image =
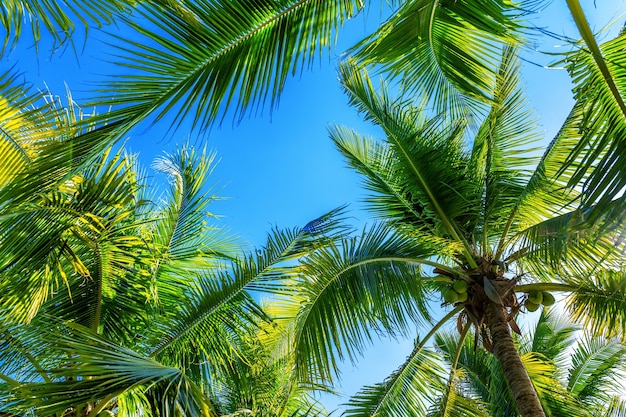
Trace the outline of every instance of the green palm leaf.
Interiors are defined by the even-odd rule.
[[[360,62],[366,65],[378,65],[389,75],[401,77],[405,85],[409,86],[412,95],[426,96],[427,101],[433,104],[436,112],[449,112],[455,117],[482,110],[491,101],[502,44],[519,44],[522,30],[519,20],[521,13],[512,3],[498,0],[481,2],[446,0],[442,1],[426,0],[412,0],[404,3],[398,11],[369,38],[358,45],[353,51]]]
[[[122,12],[126,11],[137,4],[137,0],[99,0],[87,2],[70,0],[60,1],[5,0],[0,10],[0,20],[5,30],[3,46],[0,50],[0,57],[7,48],[11,48],[15,46],[22,35],[24,22],[30,22],[32,37],[38,43],[42,37],[42,27],[55,42],[55,47],[59,47],[71,38],[76,26],[76,21],[80,21],[85,27],[86,32],[93,25],[99,26],[114,22],[114,17]]]
[[[421,117],[419,108],[409,101],[392,100],[383,84],[379,93],[375,90],[366,72],[348,63],[341,66],[343,84],[350,100],[365,117],[381,127],[387,136],[385,145],[370,145],[371,140],[360,139],[354,134],[341,137],[342,130],[331,132],[331,137],[353,165],[368,176],[368,186],[383,196],[375,205],[383,210],[388,200],[397,200],[390,206],[392,218],[405,213],[408,218],[398,218],[407,226],[415,222],[418,228],[424,228],[424,216],[434,224],[438,236],[448,236],[457,243],[465,245],[466,253],[470,253],[467,229],[473,229],[470,225],[477,217],[481,187],[468,168],[468,158],[463,148],[464,124],[445,125],[445,119],[436,118],[426,121]],[[413,207],[405,207],[409,201]]]
[[[622,35],[599,46],[596,42],[585,18],[575,0],[571,2],[571,10],[588,47],[579,49],[567,55],[565,59],[568,70],[575,84],[574,90],[576,100],[582,111],[576,116],[580,140],[568,159],[565,166],[580,161],[574,174],[569,181],[570,186],[582,185],[584,192],[584,202],[588,205],[599,203],[598,210],[593,211],[598,215],[602,215],[605,207],[612,199],[619,198],[625,184],[620,174],[624,168],[624,158],[621,150],[626,130],[626,106],[624,102],[626,87],[624,73],[626,62],[622,53],[626,40],[626,36]]]
[[[574,319],[580,321],[594,333],[602,333],[610,337],[619,334],[626,334],[626,276],[623,271],[599,270],[587,275],[565,279],[567,283],[577,288],[568,298],[567,307]]]
[[[176,314],[179,298],[184,297],[186,289],[190,284],[190,276],[219,264],[220,260],[232,258],[235,252],[232,239],[222,230],[210,224],[207,220],[214,217],[209,210],[209,205],[217,199],[213,191],[213,187],[207,187],[207,182],[215,166],[216,154],[204,151],[198,152],[191,146],[185,145],[172,154],[156,159],[153,164],[153,168],[168,175],[170,183],[170,192],[150,215],[153,218],[143,231],[150,243],[153,258],[150,262],[150,271],[145,271],[151,275],[150,298],[155,307],[172,314]]]
[[[429,316],[425,299],[428,289],[423,280],[422,265],[441,266],[430,259],[439,253],[437,244],[425,242],[421,245],[383,225],[379,225],[365,231],[360,238],[346,239],[338,245],[329,246],[316,251],[303,260],[303,277],[289,284],[289,303],[302,304],[294,325],[293,347],[300,375],[306,380],[318,378],[323,381],[330,381],[337,370],[338,362],[346,357],[352,360],[372,341],[374,331],[393,335],[405,333],[409,324]]]
[[[53,414],[80,405],[94,404],[94,410],[89,415],[94,416],[107,407],[110,400],[133,388],[141,387],[156,394],[160,398],[161,413],[173,413],[178,409],[186,416],[215,415],[213,407],[199,387],[189,380],[180,369],[166,366],[97,336],[78,326],[71,325],[68,332],[49,332],[44,335],[50,345],[51,353],[59,358],[68,357],[68,361],[63,366],[49,371],[56,381],[51,383],[33,383],[22,385],[12,392],[16,397],[12,406],[24,409],[35,407],[38,411]]]
[[[363,6],[356,0],[314,0],[296,1],[238,0],[208,2],[188,1],[168,3],[166,8],[159,2],[147,2],[141,5],[131,18],[123,19],[135,32],[131,37],[124,37],[118,64],[132,71],[128,74],[111,80],[103,89],[104,95],[97,100],[98,105],[112,105],[118,108],[111,113],[112,120],[121,122],[129,128],[149,116],[153,122],[167,116],[170,123],[179,124],[185,116],[190,116],[194,126],[203,131],[227,111],[239,117],[248,109],[263,105],[267,95],[275,103],[288,75],[313,60],[313,55],[331,45],[334,33],[344,20],[352,16]]]
[[[413,415],[426,415],[437,389],[444,385],[445,372],[437,358],[436,352],[425,349],[419,343],[415,350],[410,354],[405,362],[399,369],[395,371],[382,383],[362,388],[357,394],[350,399],[345,415],[353,417],[377,416],[394,417]]]
[[[572,362],[568,377],[568,389],[583,402],[590,405],[609,404],[612,388],[619,378],[619,372],[624,370],[624,359],[626,355],[626,346],[615,340],[607,340],[599,337],[593,338],[587,336],[580,340],[571,356]]]

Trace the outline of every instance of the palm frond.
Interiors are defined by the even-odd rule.
[[[205,2],[188,0],[174,3],[167,1],[145,2],[133,13],[133,17],[122,19],[136,33],[117,39],[121,56],[116,58],[117,64],[130,70],[130,74],[115,78],[102,87],[103,95],[97,99],[98,105],[111,105],[118,108],[111,113],[112,120],[131,127],[147,117],[154,122],[167,116],[168,122],[176,126],[188,115],[196,128],[204,130],[227,111],[240,118],[248,109],[263,106],[268,95],[275,106],[288,75],[313,61],[314,54],[330,46],[336,31],[346,19],[354,15],[363,5],[357,0],[284,0],[278,1],[254,0],[221,1]]]
[[[288,284],[290,303],[303,303],[295,322],[293,346],[300,375],[305,379],[318,376],[321,381],[330,381],[337,370],[338,361],[347,357],[352,360],[372,341],[373,332],[395,335],[404,333],[410,323],[429,316],[426,296],[428,289],[423,280],[422,265],[438,266],[430,259],[438,254],[438,246],[425,242],[421,245],[409,237],[404,236],[383,225],[377,225],[363,232],[362,236],[344,240],[337,245],[329,246],[316,251],[303,260],[302,278]]]
[[[575,20],[582,30],[582,34],[588,48],[580,48],[566,56],[565,62],[575,85],[575,97],[581,110],[577,120],[580,134],[580,141],[567,160],[564,166],[580,161],[568,184],[572,187],[582,186],[584,201],[589,206],[597,204],[597,210],[593,210],[594,214],[602,215],[606,205],[616,198],[620,199],[623,208],[624,199],[620,197],[626,184],[621,173],[625,166],[622,148],[626,130],[626,106],[624,102],[626,87],[623,74],[626,67],[626,61],[622,52],[626,44],[626,36],[622,35],[602,45],[598,46],[584,17],[575,11],[577,2],[572,1]]]
[[[0,75],[0,154],[4,163],[0,166],[0,189],[6,185],[33,160],[38,152],[39,146],[49,140],[54,134],[58,134],[56,122],[58,109],[50,102],[45,100],[46,94],[42,92],[34,92],[24,84],[16,72],[9,70]]]
[[[54,48],[59,47],[71,39],[72,35],[75,30],[77,21],[84,25],[86,31],[92,26],[101,26],[115,21],[115,16],[128,11],[138,3],[136,0],[99,0],[87,2],[72,0],[59,1],[55,0],[45,2],[29,0],[6,0],[2,2],[0,13],[0,20],[5,30],[3,45],[0,49],[0,57],[6,49],[15,47],[24,29],[24,22],[30,22],[32,37],[37,44],[45,36],[50,36],[55,43]],[[42,29],[48,33],[42,34]]]
[[[478,222],[475,234],[483,236],[482,246],[487,246],[493,237],[507,234],[507,220],[532,174],[531,168],[539,162],[538,153],[537,143],[540,138],[537,121],[530,110],[520,87],[520,64],[515,48],[508,47],[503,49],[502,58],[497,74],[490,111],[480,125],[474,138],[470,166],[474,168],[476,177],[482,177],[484,188],[482,221]],[[489,247],[483,247],[485,253],[489,251]]]
[[[186,288],[191,285],[190,278],[204,269],[218,266],[221,261],[233,258],[235,253],[233,239],[222,229],[210,224],[210,219],[215,217],[209,210],[209,205],[219,198],[213,191],[213,187],[207,187],[207,183],[216,163],[216,155],[203,150],[199,152],[189,145],[183,145],[172,154],[168,154],[154,161],[153,168],[168,175],[170,183],[170,192],[150,215],[152,219],[143,231],[150,243],[152,254],[150,269],[151,281],[150,296],[153,306],[176,315],[176,307],[180,298],[185,296]]]
[[[624,371],[624,359],[626,355],[626,346],[616,340],[608,340],[604,338],[586,336],[578,342],[571,356],[572,362],[568,377],[568,389],[584,403],[589,405],[606,404],[610,402],[611,390],[619,379],[620,371]]]
[[[47,332],[43,334],[49,346],[50,352],[60,358],[67,358],[64,365],[49,371],[55,382],[47,383],[31,383],[22,385],[13,391],[12,406],[23,410],[34,407],[40,412],[52,414],[80,405],[92,404],[95,410],[101,411],[107,407],[112,399],[128,390],[139,387],[156,394],[160,400],[161,411],[167,414],[179,409],[185,416],[213,415],[213,406],[200,389],[186,377],[184,372],[176,368],[165,366],[151,359],[106,340],[76,325],[68,325],[67,332]]]
[[[567,308],[575,320],[580,322],[594,334],[604,334],[609,337],[626,334],[626,275],[623,271],[605,270],[600,269],[591,274],[580,277],[571,277],[566,281],[577,288],[567,299]]]
[[[482,112],[491,99],[502,44],[520,44],[522,29],[519,22],[521,13],[512,3],[496,0],[477,3],[470,1],[454,1],[415,0],[404,3],[399,10],[370,37],[358,45],[352,52],[364,65],[379,66],[387,73],[400,78],[410,88],[413,95],[424,96],[433,104],[436,112],[448,112],[455,117]]]
[[[464,245],[469,259],[468,225],[475,221],[480,205],[481,187],[468,169],[468,157],[465,152],[463,142],[464,124],[445,124],[442,117],[424,121],[419,109],[409,101],[392,100],[384,83],[379,94],[374,88],[367,72],[349,62],[341,65],[342,82],[352,104],[370,120],[381,126],[386,135],[384,146],[371,145],[372,141],[360,139],[353,134],[344,137],[335,134],[332,138],[353,166],[369,177],[373,173],[372,178],[368,179],[368,187],[384,196],[376,203],[376,207],[381,207],[389,200],[397,200],[391,209],[398,207],[403,211],[389,213],[395,217],[406,212],[407,218],[397,219],[408,226],[415,221],[419,227],[424,227],[424,217],[428,217],[436,228],[437,236],[446,235],[457,242]],[[412,210],[406,210],[407,201],[413,205]],[[402,190],[401,199],[397,201],[400,188]],[[413,216],[416,211],[419,216]]]
[[[345,414],[346,416],[355,417],[375,416],[396,417],[411,415],[426,415],[434,397],[438,390],[445,386],[445,371],[435,352],[424,348],[421,343],[416,343],[416,347],[407,358],[404,364],[390,375],[384,382],[371,386],[364,387],[349,400]]]
[[[1,271],[7,278],[1,285],[6,289],[5,308],[11,308],[15,319],[30,319],[41,305],[55,292],[71,286],[73,280],[94,280],[96,286],[101,285],[106,278],[103,273],[120,276],[133,266],[136,256],[133,251],[144,244],[141,240],[129,234],[125,219],[131,215],[138,203],[133,198],[135,184],[127,178],[126,162],[120,153],[109,159],[106,151],[89,169],[65,182],[22,195],[14,194],[14,201],[5,205],[0,221],[8,226],[2,237],[0,252],[2,259]],[[110,250],[110,257],[103,257],[102,249]],[[37,164],[29,165],[29,170]]]
[[[164,361],[198,367],[227,367],[234,358],[242,355],[238,350],[238,339],[247,336],[258,328],[259,322],[268,321],[268,317],[253,297],[251,291],[274,291],[278,280],[287,280],[300,274],[300,269],[289,263],[307,254],[321,241],[342,229],[336,222],[343,209],[337,209],[316,220],[316,229],[313,233],[312,227],[285,231],[275,230],[270,234],[264,247],[220,267],[202,272],[191,281],[176,309],[176,314],[165,314],[161,317],[162,325],[154,330],[148,339],[154,342],[151,355]]]

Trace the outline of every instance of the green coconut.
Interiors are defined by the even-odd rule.
[[[458,293],[458,302],[464,302],[468,300],[468,294],[465,290],[464,292]]]
[[[467,291],[467,283],[463,280],[455,280],[452,285],[453,289],[459,294],[468,292]]]
[[[534,290],[529,292],[528,296],[528,300],[533,303],[538,305],[542,304],[543,298],[542,292],[540,291]]]
[[[448,303],[454,303],[458,301],[459,299],[459,293],[458,293],[451,288],[449,288],[443,291],[443,299]]]
[[[527,310],[527,311],[532,312],[537,311],[540,305],[533,302],[528,299],[524,304]]]
[[[554,304],[555,302],[555,298],[551,293],[543,291],[542,294],[543,299],[542,301],[544,306],[550,306]]]

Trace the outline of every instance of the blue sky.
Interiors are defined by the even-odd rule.
[[[261,245],[268,230],[275,225],[286,227],[301,226],[323,213],[346,203],[350,204],[355,221],[364,223],[368,219],[359,202],[363,195],[357,176],[346,168],[342,159],[328,138],[326,128],[333,123],[345,124],[364,133],[376,133],[375,129],[362,121],[354,110],[350,109],[337,81],[335,70],[341,52],[378,23],[379,7],[374,5],[367,15],[351,20],[340,34],[340,42],[335,51],[317,60],[313,69],[288,80],[278,108],[271,112],[266,108],[262,115],[248,118],[233,126],[228,119],[200,141],[189,133],[190,128],[184,126],[171,138],[164,138],[163,128],[158,125],[150,130],[132,132],[126,146],[139,153],[146,164],[156,156],[182,142],[205,143],[207,147],[216,151],[221,160],[214,177],[221,195],[228,198],[215,204],[213,210],[222,217],[222,223],[251,245]],[[22,40],[17,50],[3,59],[0,70],[5,71],[14,65],[35,87],[42,88],[47,84],[55,94],[64,95],[64,82],[68,85],[76,97],[84,97],[91,83],[107,70],[99,62],[103,52],[102,33],[91,31],[83,49],[76,51],[78,62],[72,49],[52,56],[45,52],[46,42],[42,43],[38,60],[34,56],[34,50],[27,40]],[[526,58],[532,62],[523,64],[524,77],[532,105],[538,113],[548,142],[560,125],[572,104],[569,80],[564,70],[542,68],[556,59],[540,54],[527,52]],[[360,363],[359,369],[344,367],[345,393],[354,393],[362,384],[379,382],[391,371],[399,366],[412,347],[412,340],[395,343],[385,343],[370,351]],[[593,29],[599,30],[614,20],[619,24],[604,39],[612,37],[625,20],[626,0],[609,0],[583,3]],[[565,0],[556,0],[550,7],[542,12],[536,24],[547,28],[556,33],[577,39],[578,35],[564,6]],[[561,52],[569,49],[565,42],[541,37],[534,46],[540,51]],[[336,401],[328,402],[331,409]],[[82,49],[81,40],[76,45]]]

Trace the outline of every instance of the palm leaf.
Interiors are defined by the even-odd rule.
[[[468,159],[463,148],[463,124],[445,125],[443,119],[435,118],[425,122],[420,116],[420,109],[409,101],[392,100],[383,84],[379,94],[374,88],[367,72],[348,63],[341,66],[343,84],[351,102],[369,120],[382,127],[386,135],[385,146],[370,145],[371,140],[357,140],[355,135],[340,136],[341,131],[331,132],[333,139],[352,164],[366,175],[373,172],[375,176],[368,180],[368,186],[374,191],[383,195],[380,201],[376,201],[376,207],[383,207],[388,200],[397,200],[401,188],[400,201],[395,201],[391,208],[407,214],[407,218],[397,219],[408,226],[415,222],[419,228],[424,228],[424,216],[434,222],[438,236],[447,236],[465,247],[467,257],[471,259],[467,231],[479,210],[480,186],[471,175],[467,165]],[[406,208],[406,202],[411,202],[413,207]],[[399,213],[391,212],[391,216],[397,217]]]
[[[206,183],[214,168],[216,155],[205,150],[198,152],[191,146],[185,145],[172,154],[168,154],[154,161],[153,168],[168,175],[170,183],[170,192],[150,215],[152,219],[142,232],[150,242],[152,257],[150,264],[151,286],[149,296],[154,306],[171,314],[176,314],[179,299],[185,296],[186,288],[190,285],[189,278],[200,271],[218,265],[220,260],[232,258],[235,253],[232,240],[224,231],[210,224],[208,220],[215,216],[208,210],[210,204],[219,198],[213,192],[213,187],[207,187]]]
[[[500,234],[507,235],[507,220],[532,174],[529,168],[537,165],[538,161],[537,153],[538,148],[533,149],[540,138],[537,127],[537,120],[530,111],[521,90],[519,77],[520,65],[516,50],[512,48],[504,48],[496,79],[490,111],[480,125],[474,139],[470,167],[474,167],[476,176],[481,177],[484,185],[483,207],[481,219],[476,225],[477,229],[474,233],[483,237],[482,249],[485,254],[491,250],[487,246],[489,241]]]
[[[50,370],[50,374],[55,378],[56,382],[48,383],[32,383],[23,385],[12,392],[15,396],[12,406],[21,409],[35,408],[41,412],[54,414],[78,405],[95,404],[95,409],[100,411],[108,406],[108,401],[130,389],[141,387],[152,392],[157,392],[162,401],[161,405],[164,409],[160,412],[171,413],[178,408],[186,416],[212,415],[213,406],[198,387],[190,381],[180,369],[165,366],[153,360],[101,338],[76,325],[71,325],[68,332],[45,332],[44,336],[50,345],[51,354],[69,358],[64,366]],[[96,411],[89,415],[97,415]]]
[[[623,365],[626,354],[626,346],[615,340],[608,340],[598,337],[594,338],[586,336],[579,341],[571,356],[572,362],[568,377],[568,389],[583,402],[590,405],[601,404],[605,405],[609,403],[611,390],[624,367]]]
[[[42,38],[42,27],[55,43],[54,47],[59,47],[71,38],[76,26],[76,21],[80,21],[85,27],[86,32],[91,25],[99,26],[114,22],[115,16],[134,7],[138,1],[132,0],[99,0],[87,2],[77,1],[60,1],[4,0],[0,12],[0,20],[5,30],[4,42],[0,52],[1,57],[7,48],[14,48],[22,34],[24,22],[31,22],[31,34],[37,45]]]
[[[288,294],[291,304],[303,303],[294,324],[293,347],[299,374],[306,380],[319,377],[321,381],[330,381],[337,370],[337,362],[347,357],[353,360],[372,340],[374,331],[393,335],[406,333],[408,324],[428,316],[425,296],[428,289],[423,281],[422,265],[442,266],[430,259],[438,253],[438,245],[426,242],[421,245],[383,225],[378,225],[364,232],[360,238],[346,239],[338,245],[332,245],[316,251],[303,260],[302,278],[289,283]]]
[[[145,337],[151,350],[150,355],[163,361],[193,367],[205,368],[209,366],[216,369],[229,367],[232,360],[242,354],[238,347],[240,338],[246,337],[256,330],[259,322],[268,321],[268,317],[252,296],[251,291],[272,291],[279,279],[289,279],[300,273],[299,269],[288,264],[308,253],[319,244],[318,235],[323,237],[326,233],[330,236],[342,228],[338,226],[335,218],[342,210],[335,210],[321,217],[326,221],[316,221],[316,233],[311,233],[310,228],[281,231],[276,230],[268,236],[267,244],[257,252],[235,259],[222,267],[204,271],[192,279],[182,298],[178,299],[177,314],[165,314],[158,318],[161,324]]]
[[[355,0],[283,0],[279,1],[251,0],[202,2],[188,0],[181,2],[144,2],[134,13],[132,18],[122,19],[136,33],[116,39],[126,46],[117,46],[122,55],[116,59],[116,63],[132,71],[126,75],[113,79],[103,87],[103,95],[95,101],[100,105],[112,105],[119,108],[111,113],[112,120],[130,127],[149,117],[153,122],[167,116],[169,124],[177,125],[188,115],[194,125],[203,131],[227,111],[241,117],[248,109],[263,105],[269,95],[273,106],[284,86],[287,76],[306,64],[311,64],[314,54],[331,45],[334,33],[344,20],[354,15],[363,5]]]
[[[364,387],[350,399],[345,415],[353,417],[378,416],[388,417],[414,415],[425,415],[431,404],[437,389],[444,385],[445,372],[433,351],[425,349],[419,344],[401,367],[390,375],[384,382],[371,386]]]
[[[582,48],[566,56],[567,67],[575,84],[574,90],[576,99],[581,111],[577,118],[580,140],[568,159],[565,166],[572,162],[581,161],[569,182],[570,187],[582,185],[584,201],[587,205],[599,204],[595,214],[601,215],[605,206],[612,200],[620,196],[625,184],[620,173],[624,168],[622,147],[626,129],[626,106],[624,102],[624,92],[626,88],[624,73],[626,62],[622,53],[626,40],[626,36],[622,35],[600,46],[596,42],[583,15],[581,15],[576,1],[569,1],[573,15],[588,48]]]
[[[449,112],[454,117],[479,112],[491,100],[502,44],[519,44],[522,28],[519,23],[521,13],[512,3],[496,0],[478,3],[467,1],[454,1],[413,0],[404,3],[399,10],[370,37],[358,45],[353,51],[360,62],[366,65],[378,65],[387,73],[401,78],[405,85],[410,86],[412,95],[425,96],[434,106],[436,112]]]
[[[626,335],[626,277],[623,271],[600,270],[588,275],[568,278],[566,282],[577,289],[567,298],[567,307],[574,319],[580,321],[593,333],[602,333],[610,337],[619,334]]]

